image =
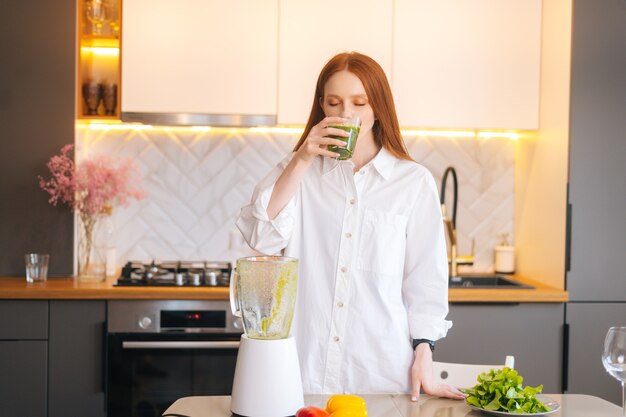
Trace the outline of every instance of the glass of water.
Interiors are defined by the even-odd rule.
[[[47,280],[49,256],[48,254],[42,254],[33,253],[25,255],[25,264],[26,280],[28,283],[39,282],[43,282]]]
[[[611,327],[608,331],[605,338],[602,360],[604,366],[607,372],[621,383],[622,387],[622,399],[623,415],[626,416],[625,390],[626,368],[626,327]]]

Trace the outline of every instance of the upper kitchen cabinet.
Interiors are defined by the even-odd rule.
[[[121,30],[120,13],[121,9],[120,0],[78,0],[77,8],[78,12],[79,44],[77,74],[78,85],[77,91],[77,118],[82,119],[119,119],[119,41]]]
[[[401,126],[423,127],[513,129],[538,129],[541,26],[541,0],[395,0],[393,39],[393,91]]]
[[[339,2],[331,0],[310,1],[304,0],[282,0],[280,4],[279,55],[278,123],[284,125],[305,124],[313,104],[316,81],[320,71],[326,62],[336,53],[353,50],[369,55],[377,61],[390,77],[391,70],[392,1],[368,0],[344,0]]]
[[[190,0],[173,2],[168,0],[123,0],[122,65],[122,120],[167,124],[201,124],[239,126],[275,123],[277,106],[278,0]]]

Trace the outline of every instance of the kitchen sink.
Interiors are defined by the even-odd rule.
[[[535,287],[517,281],[511,278],[499,275],[491,274],[485,274],[477,275],[471,274],[473,275],[463,275],[449,278],[449,288],[466,288],[489,289],[531,289]]]

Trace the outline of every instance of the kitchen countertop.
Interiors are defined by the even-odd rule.
[[[186,299],[229,300],[229,288],[219,287],[114,287],[115,277],[101,283],[77,283],[73,277],[49,277],[45,283],[26,283],[25,277],[0,277],[0,299],[98,299],[102,300],[115,299]],[[567,291],[546,285],[540,282],[515,275],[509,277],[522,282],[534,286],[534,289],[477,289],[453,288],[449,290],[449,301],[457,303],[545,302],[550,303],[566,302],[568,298]]]
[[[434,417],[438,416],[455,417],[479,417],[488,415],[473,410],[463,401],[435,398],[422,394],[419,401],[415,403],[411,402],[408,395],[362,395],[366,402],[369,416],[376,417]],[[547,394],[547,396],[561,404],[561,408],[549,416],[558,417],[617,417],[622,415],[621,408],[616,405],[597,397],[577,394]],[[178,399],[162,416],[225,417],[230,417],[230,396],[198,396]],[[305,395],[305,405],[324,408],[328,395]]]

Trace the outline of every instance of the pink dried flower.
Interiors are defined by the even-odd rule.
[[[59,202],[68,205],[74,212],[85,215],[101,214],[105,211],[107,206],[128,205],[130,199],[143,199],[147,194],[138,187],[141,183],[140,171],[130,157],[116,160],[106,155],[99,155],[91,159],[85,160],[76,165],[70,155],[73,145],[69,144],[63,147],[60,155],[53,156],[47,164],[52,176],[48,181],[39,176],[39,183],[41,188],[50,194],[49,202],[56,206]]]

